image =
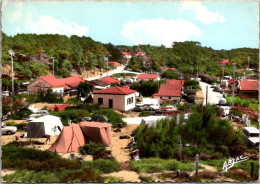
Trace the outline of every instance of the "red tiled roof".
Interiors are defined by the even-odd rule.
[[[177,85],[184,86],[185,80],[169,79],[166,81],[167,86],[168,85],[172,85],[177,86]]]
[[[55,87],[59,87],[63,86],[66,88],[64,89],[69,89],[76,88],[79,84],[80,82],[84,82],[84,81],[81,77],[77,76],[70,77],[66,78],[56,78],[56,77],[52,75],[50,76],[44,76],[39,78],[45,81],[51,85],[51,86]]]
[[[175,70],[177,69],[169,67],[165,67],[164,70],[170,70],[168,69],[173,70],[177,71]]]
[[[98,80],[103,82],[107,84],[120,83],[120,81],[112,77],[106,77],[102,78],[98,79]]]
[[[122,87],[117,86],[113,86],[115,87],[112,87],[105,89],[93,92],[95,94],[113,94],[126,95],[137,92],[138,91]]]
[[[161,84],[159,91],[156,95],[155,93],[154,96],[169,96],[180,97],[181,95],[182,90],[182,86],[180,85],[173,85],[165,84]]]
[[[233,62],[231,62],[227,59],[225,60],[223,60],[219,62],[216,63],[218,64],[231,64]]]
[[[256,80],[249,80],[245,81],[239,81],[242,92],[243,90],[248,91],[257,91],[259,87],[259,82]]]
[[[143,52],[137,52],[137,54],[143,54]]]
[[[53,106],[50,106],[46,109],[55,109],[53,110],[60,112],[58,111],[62,111],[65,110],[68,106],[68,104],[57,104]]]
[[[124,56],[125,55],[130,55],[131,57],[131,54],[126,52],[122,52]]]
[[[110,61],[107,63],[118,63],[119,65],[119,62],[115,61]]]
[[[232,78],[228,80],[229,85],[230,84],[233,84],[234,80],[236,83],[238,80]]]
[[[140,75],[136,78],[139,79],[157,79],[159,76],[159,74],[138,74]]]

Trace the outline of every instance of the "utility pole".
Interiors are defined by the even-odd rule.
[[[233,78],[232,91],[232,109],[234,106],[234,95],[235,81],[235,75],[236,63],[233,63]]]
[[[12,96],[14,96],[14,76],[13,63],[13,58],[15,54],[14,51],[10,50],[7,52],[9,52],[11,59],[11,63],[12,77]]]
[[[51,57],[52,61],[52,63],[53,67],[52,65],[53,69],[52,67],[53,73],[53,77],[54,75],[54,57]]]

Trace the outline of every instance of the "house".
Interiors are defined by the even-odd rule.
[[[227,59],[225,59],[219,62],[216,63],[220,65],[232,64],[232,62],[231,62]]]
[[[135,99],[136,94],[135,96],[136,91],[131,89],[126,88],[117,86],[116,86],[93,92],[93,96],[94,100],[93,103],[96,104],[100,104],[98,105],[102,108],[111,108],[115,110],[124,111],[122,112],[128,111],[134,108],[136,100]]]
[[[136,53],[136,56],[140,56],[138,55],[144,56],[145,54],[145,52],[140,51]]]
[[[106,89],[106,88],[110,87],[110,85],[115,83],[119,83],[121,82],[117,79],[113,77],[102,77],[104,78],[100,78],[95,80],[89,81],[93,84],[94,90],[94,91],[102,89]]]
[[[158,74],[139,74],[137,78],[137,82],[142,81],[140,80],[149,81],[159,81],[160,79],[160,75]]]
[[[126,52],[122,52],[123,56],[123,63],[126,64],[129,62],[132,56],[130,53]]]
[[[162,104],[166,102],[177,102],[177,103],[181,101],[183,87],[185,82],[185,80],[180,80],[170,79],[166,81],[166,84],[161,84],[159,89],[158,93],[154,94],[153,97],[155,99],[160,99],[160,104]]]
[[[54,93],[64,94],[62,93],[73,91],[71,90],[76,89],[80,82],[85,82],[81,77],[77,76],[70,77],[64,78],[56,78],[55,76],[51,75],[50,76],[46,76],[40,77],[40,78],[33,81],[27,86],[27,90],[29,94],[31,94],[36,95],[39,89],[45,92],[46,93],[48,89],[52,90],[53,94]]]
[[[242,81],[238,81],[237,90],[237,96],[238,96],[242,98],[252,98],[257,99],[258,97],[259,91],[258,93],[259,85],[259,81],[257,80],[246,80]]]
[[[109,60],[108,65],[112,67],[116,67],[120,66],[120,63],[116,61],[110,61]]]

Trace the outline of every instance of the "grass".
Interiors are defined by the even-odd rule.
[[[114,159],[96,159],[98,160],[90,161],[86,161],[82,162],[82,167],[83,169],[87,168],[91,168],[98,171],[98,172],[102,174],[105,173],[110,173],[118,171],[119,167],[119,163]]]
[[[167,102],[163,104],[162,103],[161,107],[165,107],[166,106],[171,105],[175,106],[177,104],[172,102],[171,102]]]
[[[134,161],[130,162],[131,169],[139,173],[149,173],[167,171],[173,171],[177,170],[186,171],[193,171],[195,167],[195,166],[194,162],[182,162],[182,163],[174,159],[169,159],[151,158],[145,158],[147,159],[143,159],[136,161]]]
[[[154,111],[142,111],[139,115],[139,117],[144,117],[152,115],[156,112]]]
[[[217,171],[220,172],[223,170],[223,166],[224,162],[228,159],[222,159],[220,160],[208,160],[206,161],[202,160],[198,161],[203,164],[208,165],[215,167],[216,167]]]
[[[151,183],[155,181],[151,178],[153,177],[148,177],[140,176],[139,178],[142,182]]]
[[[109,176],[104,178],[104,183],[120,183],[124,182],[124,180],[120,178]]]
[[[259,165],[259,161],[258,160],[254,160],[250,159],[248,160],[234,164],[234,167],[232,168],[237,169],[241,169],[248,172],[249,173],[251,173],[251,162],[255,163],[254,164],[254,177],[258,178]]]

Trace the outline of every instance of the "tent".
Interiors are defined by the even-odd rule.
[[[38,118],[35,118],[31,121],[28,124],[26,128],[27,137],[30,138],[39,138],[46,134],[53,136],[58,135],[62,132],[59,131],[63,129],[63,125],[59,117],[54,116],[50,115],[46,115]]]
[[[53,144],[48,150],[53,152],[64,153],[72,152],[77,151],[80,146],[82,146],[90,141],[97,143],[101,143],[104,146],[108,146],[110,145],[112,141],[111,130],[111,124],[107,123],[91,122],[80,122],[80,124],[75,124],[73,123],[69,126],[63,128],[62,132],[57,139]]]
[[[104,146],[106,147],[110,145],[112,141],[111,134],[111,126],[113,126],[109,123],[91,122],[80,122],[80,127],[85,137],[85,141],[87,142],[92,141],[90,142],[100,143]]]
[[[57,139],[48,150],[49,151],[61,153],[66,153],[71,152],[78,151],[78,147],[83,146],[85,143],[84,136],[79,125],[80,124],[75,124],[73,123],[69,126],[64,127],[61,133]]]
[[[145,117],[141,120],[141,124],[144,124],[150,127],[152,126],[155,127],[157,123],[157,121],[162,120],[160,119],[170,118],[166,116],[147,116],[149,117]]]

